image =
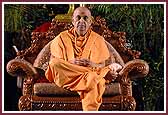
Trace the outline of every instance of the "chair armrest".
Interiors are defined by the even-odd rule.
[[[133,80],[138,78],[142,78],[146,76],[148,74],[149,70],[149,65],[143,60],[139,59],[135,59],[133,60],[132,60],[126,63],[123,68],[119,73],[120,76],[122,76],[122,78],[126,80],[128,77],[128,75],[130,79]]]
[[[27,77],[32,77],[36,79],[38,78],[38,73],[36,69],[37,68],[34,68],[32,64],[25,60],[20,58],[16,58],[11,60],[7,63],[6,68],[7,72],[12,76],[20,76],[25,77],[29,76]]]

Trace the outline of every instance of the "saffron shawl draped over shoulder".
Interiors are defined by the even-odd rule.
[[[90,35],[84,47],[81,58],[85,58],[90,60],[91,61],[96,63],[100,63],[106,60],[110,57],[108,49],[106,45],[103,37],[92,31],[91,30]],[[59,34],[52,42],[50,49],[51,49],[51,53],[53,56],[64,60],[67,61],[71,60],[75,58],[74,55],[74,51],[73,47],[72,40],[71,40],[74,36],[68,32],[68,30]]]

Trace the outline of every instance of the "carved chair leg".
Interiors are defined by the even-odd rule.
[[[31,97],[30,95],[23,95],[25,96],[21,96],[19,100],[18,105],[20,111],[31,111],[32,110]]]
[[[134,111],[136,107],[136,103],[135,99],[131,96],[123,96],[122,99],[123,97],[122,101],[121,105],[122,105],[121,109],[123,110],[121,111]]]

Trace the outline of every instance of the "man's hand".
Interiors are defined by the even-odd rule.
[[[81,66],[89,67],[92,66],[92,62],[90,60],[86,59],[75,59],[77,58],[74,59],[69,61],[70,63],[75,64]]]
[[[123,67],[119,64],[117,63],[113,63],[109,65],[109,67],[111,70],[111,71],[115,73],[121,70],[122,68]]]
[[[93,62],[88,59],[82,58],[80,59],[76,58],[74,59],[69,61],[70,63],[75,64],[80,66],[91,67],[96,67],[100,68],[105,67],[105,63],[100,63],[98,64]]]
[[[123,67],[119,64],[117,63],[113,63],[109,65],[111,76],[112,74],[112,81],[113,81],[118,77],[118,73],[122,68]]]

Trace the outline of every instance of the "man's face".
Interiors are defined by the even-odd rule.
[[[91,25],[92,21],[91,18],[91,14],[89,10],[87,8],[83,7],[78,7],[80,8],[77,8],[74,12],[72,20],[72,22],[77,33],[77,34],[81,36],[85,34],[88,30]]]

